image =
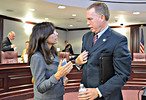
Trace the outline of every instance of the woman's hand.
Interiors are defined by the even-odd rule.
[[[61,66],[62,64],[62,59],[59,64],[58,69],[54,76],[55,76],[56,80],[58,80],[62,77],[67,75],[72,69],[73,67],[73,65],[70,60],[67,64],[63,65],[65,66]]]

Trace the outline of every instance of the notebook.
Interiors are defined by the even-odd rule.
[[[103,84],[109,79],[113,76],[114,76],[115,70],[114,72],[113,62],[113,58],[111,57],[100,57],[100,64],[99,62],[100,68],[100,84]]]

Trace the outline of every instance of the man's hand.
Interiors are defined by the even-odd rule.
[[[92,100],[96,99],[99,95],[96,89],[97,88],[85,88],[88,90],[80,93],[79,92],[79,97],[78,95],[79,100]]]
[[[83,64],[87,63],[87,59],[88,53],[89,52],[85,51],[81,53],[76,59],[76,63],[79,67],[79,65],[83,65]]]
[[[15,48],[17,46],[13,44],[12,43],[12,48]]]

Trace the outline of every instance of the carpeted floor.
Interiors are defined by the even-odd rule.
[[[123,96],[123,100],[138,100],[138,94],[138,90],[122,90]],[[66,93],[64,96],[64,100],[78,100],[77,96],[78,98],[78,92],[69,92],[71,93]],[[139,100],[141,100],[141,94],[142,96],[143,91],[140,91],[139,98],[140,96],[140,99]],[[33,100],[33,98],[29,98],[31,99],[25,99],[28,100]]]

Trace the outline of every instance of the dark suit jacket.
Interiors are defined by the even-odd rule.
[[[72,47],[72,46],[73,45],[69,44],[67,45],[66,45],[64,50],[61,51],[64,52],[71,52],[69,53],[73,55],[74,53]],[[68,50],[69,45],[70,47]]]
[[[98,88],[100,91],[105,100],[120,100],[124,99],[122,97],[121,88],[127,81],[130,76],[131,66],[131,54],[128,49],[127,44],[127,38],[124,36],[116,32],[110,28],[108,28],[96,42],[92,47],[92,42],[94,34],[91,31],[87,33],[83,36],[82,42],[82,52],[85,50],[89,52],[88,57],[88,62],[81,67],[83,67],[83,71],[81,83],[82,83],[88,88]],[[99,66],[99,58],[102,56],[112,56],[113,58],[113,64],[115,71],[115,75],[106,82],[104,84],[100,85],[99,79],[100,81]],[[97,98],[97,100],[102,100],[98,98]]]
[[[3,39],[2,44],[2,51],[14,51],[13,47],[12,49],[11,46],[12,44],[8,37],[7,37]]]

